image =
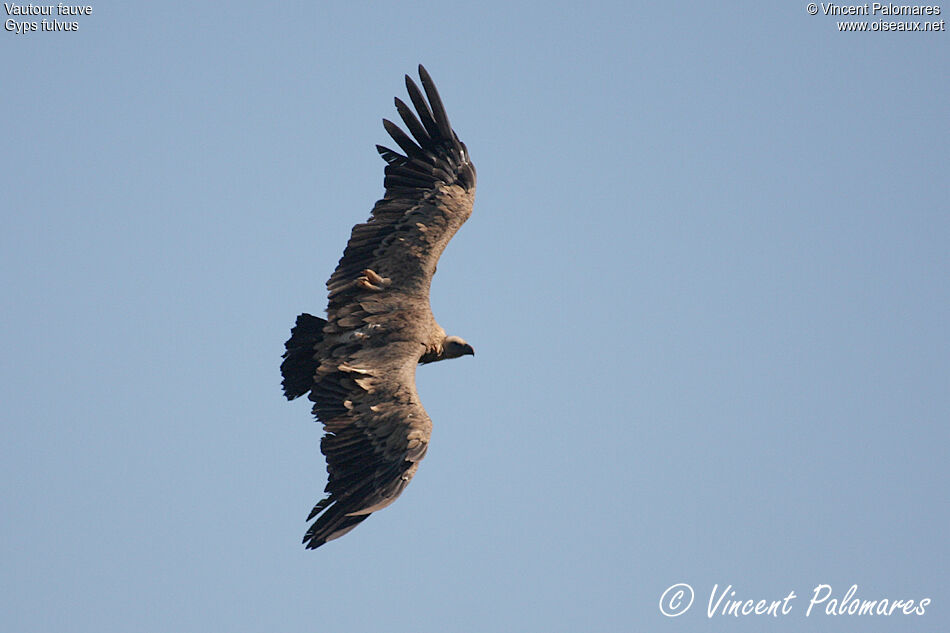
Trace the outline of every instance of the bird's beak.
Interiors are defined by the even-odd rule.
[[[470,345],[466,344],[464,348],[463,347],[463,351],[462,355],[471,355],[474,357],[475,353],[473,347]]]

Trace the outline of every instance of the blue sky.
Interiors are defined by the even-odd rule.
[[[408,7],[310,3],[144,4],[96,2],[75,33],[0,33],[4,151],[0,154],[2,279],[0,498],[0,618],[8,631],[638,631],[942,631],[948,627],[947,450],[950,388],[947,33],[838,33],[834,17],[807,14],[806,3],[421,3]],[[430,70],[480,175],[475,213],[446,250],[433,285],[432,305],[440,324],[474,344],[478,356],[420,368],[417,384],[435,427],[429,454],[401,499],[342,539],[309,553],[300,544],[307,513],[326,484],[319,435],[306,404],[282,400],[277,366],[294,315],[325,308],[325,284],[350,233],[382,193],[381,117],[395,118],[392,100],[420,61]],[[931,599],[923,616],[804,616],[812,591],[822,583],[839,599],[856,583],[858,599]],[[731,584],[739,600],[797,598],[785,616],[705,616],[711,592]],[[696,604],[675,620],[659,612],[660,595],[677,582],[693,586]]]

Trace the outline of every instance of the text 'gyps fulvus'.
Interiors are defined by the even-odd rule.
[[[409,483],[426,452],[432,424],[421,404],[414,384],[417,364],[474,354],[472,347],[459,337],[448,336],[435,320],[429,304],[430,283],[440,256],[450,239],[471,214],[477,177],[465,147],[453,131],[431,78],[420,64],[419,71],[425,95],[407,75],[405,84],[419,118],[397,97],[394,105],[415,141],[385,118],[384,127],[405,155],[377,145],[385,162],[384,197],[376,203],[368,221],[355,226],[338,266],[327,283],[329,298],[326,320],[302,313],[291,331],[281,367],[284,394],[290,400],[308,393],[316,416],[325,426],[320,448],[328,463],[327,497],[318,502],[306,520],[316,519],[302,540],[310,550],[347,533],[374,512],[392,503]]]

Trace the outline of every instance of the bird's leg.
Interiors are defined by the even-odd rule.
[[[382,291],[391,284],[391,279],[382,277],[374,271],[370,269],[366,269],[362,271],[362,276],[357,279],[356,282],[359,287],[369,290],[376,291]]]

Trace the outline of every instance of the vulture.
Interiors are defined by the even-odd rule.
[[[383,198],[376,203],[367,222],[355,225],[338,265],[328,280],[327,319],[305,313],[298,316],[285,347],[281,368],[283,393],[289,401],[309,393],[312,410],[325,429],[320,445],[327,464],[326,496],[314,506],[306,521],[313,520],[302,541],[311,550],[350,531],[373,513],[391,504],[407,486],[427,451],[432,425],[415,388],[416,365],[474,354],[473,348],[460,337],[447,335],[434,318],[429,301],[430,284],[440,256],[453,235],[471,215],[477,178],[466,148],[452,128],[431,76],[419,65],[422,91],[407,74],[406,87],[415,112],[397,97],[394,104],[411,137],[386,118],[382,125],[403,153],[377,145],[378,152],[385,161]]]

